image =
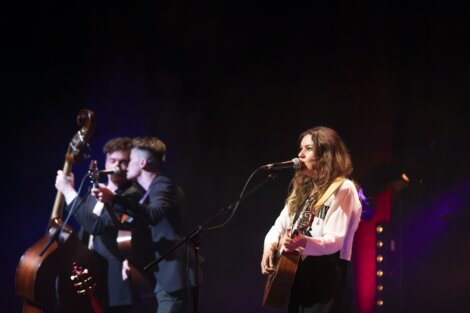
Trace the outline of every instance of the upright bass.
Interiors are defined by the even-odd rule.
[[[62,212],[64,197],[59,191],[56,196],[46,234],[23,254],[16,269],[15,284],[16,293],[23,298],[23,313],[81,313],[92,312],[92,308],[87,300],[76,293],[73,285],[70,280],[70,275],[74,262],[82,264],[96,273],[103,273],[101,260],[94,252],[90,251],[82,244],[73,230],[69,227],[64,227],[59,237],[57,231],[63,227]],[[68,175],[71,171],[72,164],[77,163],[85,157],[85,149],[94,129],[95,121],[94,113],[87,109],[82,109],[77,116],[77,123],[80,128],[73,137],[67,149],[63,171]],[[94,279],[104,281],[104,277],[102,275]],[[101,282],[98,286],[104,286]]]

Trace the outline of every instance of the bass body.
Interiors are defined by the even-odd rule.
[[[15,279],[15,286],[17,294],[23,297],[23,313],[50,313],[48,312],[78,313],[93,312],[87,300],[77,295],[70,281],[70,272],[74,261],[78,261],[90,268],[99,273],[104,266],[100,257],[94,253],[91,252],[83,245],[75,234],[66,232],[63,236],[63,243],[59,245],[55,242],[51,244],[47,250],[40,256],[41,251],[51,238],[49,234],[38,241],[25,252],[21,258],[17,268]],[[104,277],[98,275],[97,279],[103,281]],[[56,228],[52,227],[51,232]]]

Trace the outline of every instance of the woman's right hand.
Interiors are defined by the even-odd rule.
[[[273,247],[269,247],[264,250],[262,259],[261,264],[261,271],[263,275],[269,275],[274,272],[275,268],[274,267],[274,259],[275,251]]]

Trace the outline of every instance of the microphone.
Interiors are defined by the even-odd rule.
[[[104,170],[102,170],[98,171],[98,174],[101,175],[113,174],[117,175],[115,174],[119,174],[123,171],[118,167],[115,167],[115,168]]]
[[[300,168],[301,164],[301,161],[298,159],[300,158],[295,158],[289,161],[280,162],[268,164],[261,166],[261,169],[268,170],[278,170],[292,168],[296,169]]]

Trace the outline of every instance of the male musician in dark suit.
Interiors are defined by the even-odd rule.
[[[168,178],[162,175],[160,171],[161,165],[165,160],[166,146],[162,141],[155,137],[133,138],[133,146],[127,171],[127,178],[136,181],[146,192],[139,203],[124,195],[116,195],[105,188],[93,189],[92,191],[98,199],[105,203],[112,203],[114,210],[133,216],[140,216],[146,218],[151,228],[154,251],[157,258],[175,245],[183,235],[185,219],[181,204],[184,194],[181,188],[175,184]],[[187,260],[188,250],[185,245],[177,249],[155,266],[154,273],[156,280],[155,292],[158,304],[157,313],[182,312],[187,312],[189,308],[188,284],[194,286],[194,255],[189,251],[191,260],[188,267]]]
[[[74,217],[81,226],[80,237],[90,249],[94,250],[106,260],[107,270],[107,312],[129,312],[135,301],[135,296],[131,288],[131,283],[129,279],[124,279],[122,273],[123,264],[124,260],[119,251],[117,241],[118,231],[121,226],[117,216],[109,210],[105,208],[103,203],[98,201],[89,193],[83,198],[75,192],[73,175],[64,175],[63,171],[59,170],[56,179],[56,188],[63,194],[67,204],[67,210],[73,210]],[[130,152],[132,145],[131,139],[127,137],[120,137],[109,140],[102,149],[106,157],[105,166],[106,170],[116,169],[115,173],[108,174],[107,188],[114,193],[124,195],[133,199],[141,199],[142,191],[134,184],[126,178],[126,172],[130,159]]]

